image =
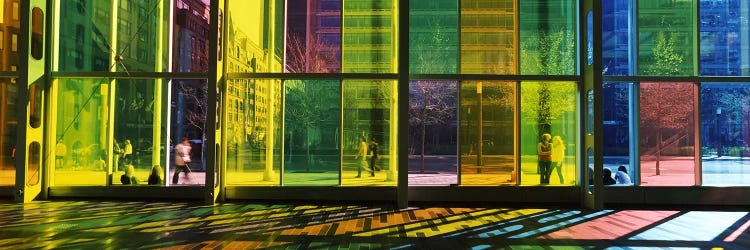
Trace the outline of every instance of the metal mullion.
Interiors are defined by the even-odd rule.
[[[578,81],[576,82],[582,81],[582,75],[502,75],[480,74],[411,74],[410,79],[420,79],[443,80],[477,80],[500,81]]]
[[[151,79],[155,78],[174,79],[209,79],[209,76],[207,72],[196,73],[192,72],[111,72],[107,71],[95,72],[63,72],[58,71],[49,73],[52,78],[75,78],[79,79],[86,78],[99,78],[122,79]]]
[[[725,83],[744,82],[750,82],[750,76],[603,76],[603,81],[608,82],[721,82]]]
[[[266,78],[280,79],[278,78],[287,79],[312,80],[317,80],[324,79],[322,80],[339,79],[351,79],[374,80],[398,80],[398,74],[392,73],[248,73],[234,72],[225,74],[228,79],[243,78],[254,78],[261,79]]]

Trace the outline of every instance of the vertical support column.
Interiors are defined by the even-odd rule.
[[[162,138],[161,134],[162,124],[162,101],[163,85],[164,79],[159,78],[154,80],[153,109],[152,136],[152,155],[151,166],[158,165],[160,164],[161,154],[161,144]],[[160,20],[164,20],[164,0],[157,8],[157,19],[155,63],[154,70],[156,72],[163,72],[164,70],[163,64],[164,60],[164,44],[165,24]],[[168,23],[167,25],[171,25],[171,19]],[[167,174],[165,174],[165,181],[167,178]],[[169,1],[170,4],[173,1]]]
[[[206,168],[204,201],[208,204],[214,204],[221,191],[222,185],[216,185],[218,181],[223,181],[224,176],[217,176],[216,173],[223,174],[223,154],[217,151],[217,138],[221,139],[221,127],[217,127],[218,118],[226,119],[218,116],[217,110],[221,104],[217,101],[225,99],[220,97],[223,93],[218,91],[220,86],[222,86],[224,68],[222,52],[226,49],[223,40],[226,39],[226,34],[223,30],[227,15],[223,9],[226,0],[210,0],[210,18],[208,65],[210,65],[208,72],[209,74],[207,84],[207,108],[205,131],[204,153]],[[222,147],[218,149],[225,151]]]
[[[397,124],[398,135],[397,138],[398,149],[397,154],[398,162],[397,167],[398,171],[397,194],[397,205],[400,209],[408,207],[408,146],[409,140],[408,135],[409,119],[408,110],[409,104],[408,100],[409,92],[409,12],[409,0],[403,0],[400,1],[394,0],[398,7],[395,11],[398,17],[396,30],[397,38],[398,57],[397,70],[398,79],[397,86],[398,90],[396,94],[398,115]]]
[[[579,57],[583,82],[579,88],[583,97],[580,110],[583,126],[580,126],[583,140],[581,151],[583,161],[581,165],[584,169],[583,178],[581,189],[582,194],[581,199],[582,206],[590,209],[599,210],[603,208],[603,183],[602,179],[603,165],[602,105],[602,55],[601,44],[602,38],[601,11],[601,1],[595,0],[584,0],[579,7],[579,18],[580,22],[579,37],[583,37],[579,46],[581,53]],[[591,161],[593,156],[593,188],[589,187],[588,178],[590,174],[588,170]],[[589,105],[593,105],[593,115],[588,114]],[[589,22],[589,13],[593,22]]]
[[[108,138],[107,148],[109,165],[107,176],[107,184],[110,185],[113,183],[113,177],[118,170],[119,166],[119,153],[115,153],[113,152],[115,140],[115,131],[114,131],[116,96],[116,80],[110,77],[109,84],[101,87],[108,87],[108,99],[107,101],[108,111],[106,123],[107,131],[106,137]],[[117,61],[116,61],[118,46],[117,40],[118,22],[118,12],[119,0],[113,0],[110,12],[110,49],[109,64],[111,67],[109,72],[117,72]]]

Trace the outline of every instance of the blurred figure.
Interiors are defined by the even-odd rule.
[[[610,169],[608,168],[604,168],[603,171],[603,185],[611,185],[616,184],[616,182],[612,177],[612,173]]]
[[[618,167],[618,171],[615,175],[616,184],[632,184],[631,178],[630,178],[628,173],[627,172],[627,168],[624,166],[622,165]]]
[[[67,148],[65,144],[61,141],[56,144],[55,151],[55,164],[56,168],[60,168],[64,167],[64,159],[67,153]]]
[[[359,140],[358,148],[357,153],[354,159],[358,159],[358,175],[354,178],[361,178],[361,173],[363,169],[368,170],[369,166],[367,165],[369,165],[366,159],[367,157],[367,151],[368,146],[366,142],[365,136],[361,136]],[[374,176],[374,171],[373,169],[369,169],[371,173],[371,176]]]
[[[549,177],[551,173],[551,168],[550,170],[551,162],[551,158],[552,144],[550,143],[551,135],[546,133],[541,136],[541,140],[538,144],[538,171],[540,175],[540,184],[544,185],[545,184],[549,184]]]
[[[564,163],[565,146],[563,141],[560,136],[554,136],[552,140],[552,145],[551,158],[552,162],[550,171],[550,175],[553,169],[556,170],[560,183],[560,184],[564,184],[564,178],[562,173],[563,161]]]
[[[148,180],[148,184],[151,185],[158,185],[162,184],[162,180],[161,173],[162,171],[160,166],[158,165],[154,165],[152,168],[151,173],[149,176]]]
[[[172,184],[178,184],[179,174],[181,171],[185,172],[185,177],[188,178],[191,171],[188,165],[191,161],[190,155],[192,148],[187,137],[183,137],[181,143],[180,143],[174,147],[175,157],[175,168],[172,180]]]
[[[128,139],[127,138],[124,142],[124,144],[122,150],[122,155],[123,163],[127,165],[132,163],[133,146],[132,145],[130,140]]]
[[[134,184],[138,184],[138,180],[137,179],[134,175],[134,166],[131,164],[129,164],[125,166],[125,172],[121,177],[121,183],[125,185]]]

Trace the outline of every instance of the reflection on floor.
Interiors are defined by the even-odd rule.
[[[251,249],[255,248],[290,249],[370,249],[374,248],[407,249],[496,249],[500,248],[529,249],[610,249],[628,248],[651,249],[655,248],[750,249],[750,213],[743,211],[629,210],[588,211],[575,209],[474,207],[464,206],[433,206],[396,209],[389,205],[319,205],[244,203],[230,203],[208,206],[195,203],[173,202],[46,201],[26,204],[0,204],[0,249],[55,248],[96,249],[149,248],[178,249]]]

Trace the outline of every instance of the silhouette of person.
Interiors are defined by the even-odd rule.
[[[622,165],[618,167],[618,171],[615,175],[616,184],[632,184],[631,178],[627,172],[627,168],[624,166]]]
[[[162,171],[160,166],[158,165],[154,165],[151,170],[151,174],[149,176],[148,181],[148,185],[160,185],[162,182],[161,173]]]
[[[183,137],[181,143],[180,143],[174,147],[175,155],[175,168],[172,180],[172,184],[178,184],[179,174],[181,171],[185,172],[185,177],[188,178],[191,171],[188,165],[191,161],[190,155],[192,148],[187,137]]]
[[[361,178],[361,173],[363,169],[367,170],[368,168],[368,163],[366,159],[367,157],[367,150],[368,146],[366,142],[365,136],[361,136],[359,140],[358,148],[357,153],[354,159],[358,159],[358,173],[356,177],[354,178]],[[370,169],[369,169],[371,172],[371,176],[374,176],[374,170]]]
[[[612,174],[610,169],[608,168],[604,168],[603,171],[603,184],[606,185],[611,185],[616,184],[616,181],[612,178]]]
[[[132,184],[138,184],[138,180],[137,179],[134,175],[134,166],[131,164],[129,164],[125,166],[125,172],[121,177],[121,183],[125,185]]]
[[[381,169],[377,167],[377,161],[379,158],[378,149],[379,151],[379,146],[374,137],[371,137],[369,146],[370,152],[370,166],[371,170],[381,171],[379,170]]]
[[[564,178],[562,174],[562,170],[565,154],[565,146],[563,141],[560,136],[554,136],[552,140],[552,144],[551,159],[552,162],[550,172],[550,176],[553,169],[556,170],[560,183],[560,184],[564,184]]]
[[[550,169],[551,163],[551,158],[552,144],[550,143],[551,135],[546,133],[541,136],[541,140],[538,144],[538,166],[540,177],[540,184],[549,184]]]

